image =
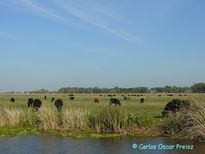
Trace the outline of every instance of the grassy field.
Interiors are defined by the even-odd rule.
[[[122,94],[117,94],[113,97],[119,99],[122,105],[117,107],[113,105],[109,107],[109,97],[105,94],[88,94],[75,94],[75,100],[70,100],[68,95],[62,94],[46,94],[47,98],[45,101],[44,98],[45,94],[27,95],[5,95],[1,94],[0,97],[0,133],[4,133],[5,127],[14,127],[19,126],[32,127],[38,130],[48,130],[61,132],[84,133],[123,133],[128,132],[137,133],[141,132],[154,134],[155,133],[160,133],[159,126],[163,121],[160,117],[163,110],[166,104],[173,99],[177,98],[190,100],[192,102],[196,102],[203,106],[205,102],[205,94],[182,94],[182,97],[177,94],[173,94],[173,96],[167,96],[167,94],[150,94],[143,94],[143,96],[128,96],[127,100],[123,100]],[[27,104],[28,98],[39,98],[42,102],[42,106],[38,112],[33,111],[32,108],[28,108]],[[56,99],[61,98],[64,103],[62,113],[58,113],[54,105],[54,102],[50,102],[52,97]],[[101,103],[95,104],[94,102],[94,98],[98,98]],[[15,103],[10,102],[11,97],[15,98]],[[141,104],[140,102],[140,98],[144,98],[145,102]],[[127,96],[129,94],[123,94]]]

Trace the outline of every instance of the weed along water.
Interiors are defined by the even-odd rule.
[[[153,154],[165,153],[170,154],[188,154],[186,153],[195,154],[205,154],[205,143],[183,140],[176,140],[168,138],[160,137],[130,137],[126,136],[107,138],[98,138],[75,139],[70,137],[66,137],[43,135],[23,135],[21,136],[10,137],[4,138],[0,138],[0,153],[5,153],[3,154],[9,153],[22,154],[26,152],[29,153],[42,153],[47,154],[58,153],[81,154],[130,154],[142,153]]]
[[[88,154],[109,153],[187,153],[205,153],[205,128],[205,110],[204,106],[205,94],[199,94],[200,97],[190,94],[180,99],[189,100],[191,105],[184,109],[179,109],[175,110],[176,104],[182,105],[184,101],[179,101],[178,95],[174,95],[172,98],[162,93],[159,99],[158,94],[144,94],[145,101],[142,104],[139,97],[130,97],[126,100],[120,95],[116,95],[114,104],[110,104],[110,97],[98,97],[99,103],[93,102],[97,95],[75,95],[75,100],[70,100],[69,98],[59,94],[60,95],[48,95],[46,100],[43,95],[14,95],[15,102],[10,102],[11,95],[0,95],[0,153],[25,153],[24,151],[31,153],[69,153],[73,154],[78,153]],[[36,109],[28,105],[28,98],[41,101],[40,106]],[[58,109],[59,104],[56,105],[55,101],[51,102],[52,97],[56,100],[60,100],[62,106]],[[174,113],[170,113],[170,107]],[[191,100],[196,100],[196,104]],[[165,113],[163,117],[162,111]]]

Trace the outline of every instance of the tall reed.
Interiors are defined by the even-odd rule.
[[[177,115],[173,114],[163,119],[161,125],[163,130],[167,133],[171,135],[176,135],[186,139],[190,139],[203,140],[205,139],[205,107],[196,102],[194,102],[190,110],[183,110],[183,111],[176,114]]]
[[[28,110],[26,111],[22,109],[18,108],[3,108],[2,110],[1,108],[0,117],[0,127],[5,126],[13,126],[21,124],[25,122],[29,121],[32,116],[32,113],[29,111]]]

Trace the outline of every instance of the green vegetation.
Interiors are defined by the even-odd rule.
[[[163,87],[159,87],[151,88],[151,91],[157,93],[163,93],[161,92],[170,93],[182,93],[191,92],[191,89],[188,87],[180,87],[172,86],[174,87],[170,86],[167,86]]]
[[[135,96],[131,96],[124,100],[121,94],[115,94],[122,104],[121,108],[120,106],[109,105],[109,97],[106,95],[94,94],[90,95],[86,94],[75,94],[75,100],[70,100],[68,96],[60,94],[51,95],[47,94],[47,99],[44,101],[44,95],[0,95],[0,136],[9,136],[25,134],[52,133],[50,134],[65,136],[71,136],[76,138],[95,137],[108,137],[122,135],[142,135],[155,136],[167,134],[173,136],[188,137],[192,139],[198,139],[203,140],[205,135],[203,135],[205,120],[205,112],[203,108],[204,104],[205,94],[187,94],[180,97],[178,93],[171,97],[166,94],[153,94],[147,93],[140,97]],[[168,102],[175,98],[184,99],[189,99],[192,103],[191,111],[181,112],[163,119],[161,118],[161,113]],[[27,101],[29,97],[36,98],[40,98],[43,104],[39,111],[37,112],[32,109],[27,107]],[[65,102],[61,113],[58,112],[53,103],[50,101],[52,97],[60,98]],[[99,98],[100,103],[96,104],[93,102],[94,98]],[[145,98],[145,102],[140,105],[140,99],[141,97]],[[15,98],[15,103],[10,102],[11,97]],[[197,102],[200,105],[193,105],[193,102]],[[196,130],[200,130],[200,132],[196,132]],[[201,134],[198,136],[195,134]]]
[[[192,106],[191,110],[183,110],[183,111],[178,113],[175,115],[171,115],[163,120],[161,126],[162,128],[167,134],[179,137],[186,139],[205,140],[205,109],[203,105],[195,103],[197,104],[192,105]]]
[[[198,83],[194,84],[192,87],[191,86],[192,92],[197,93],[205,93],[205,83],[204,83],[200,82],[202,83]]]
[[[124,88],[120,88],[116,86],[117,87],[112,88],[108,88],[90,87],[86,88],[82,87],[63,87],[56,91],[49,91],[45,89],[36,90],[32,91],[25,91],[24,93],[36,94],[51,93],[65,93],[65,94],[69,93],[88,94],[94,94],[105,93],[103,94],[110,93],[152,93],[192,93],[204,93],[205,91],[205,83],[201,82],[202,83],[197,83],[190,87],[186,87],[168,86],[168,85],[164,87],[155,87],[151,88],[145,87]],[[15,94],[14,90],[9,93]],[[18,92],[16,93],[21,93],[19,92]]]
[[[106,88],[92,87],[94,88],[90,87],[88,88],[78,87],[68,87],[64,88],[61,88],[56,92],[61,93],[73,93],[71,92],[80,93],[147,93],[149,92],[149,88],[147,87],[143,87],[127,88],[121,88],[117,87],[111,88]]]
[[[42,130],[38,130],[37,128],[33,128],[29,125],[26,125],[22,124],[20,125],[12,126],[8,126],[0,127],[0,137],[16,136],[17,135],[32,134],[39,134],[43,132]]]
[[[164,87],[157,87],[151,88],[149,89],[148,87],[144,87],[126,88],[121,88],[117,87],[111,88],[100,88],[96,87],[92,88],[87,88],[73,87],[61,88],[56,92],[61,93],[73,93],[71,92],[78,93],[149,93],[151,92],[160,93],[164,92],[169,93],[182,93],[191,92],[191,91],[190,87],[186,87],[166,86]]]

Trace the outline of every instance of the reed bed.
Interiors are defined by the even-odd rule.
[[[140,129],[145,131],[147,127],[153,130],[159,129],[166,134],[173,136],[179,136],[188,139],[205,139],[205,105],[204,101],[205,95],[200,93],[200,97],[194,95],[189,97],[183,98],[179,98],[192,100],[191,109],[179,112],[175,115],[170,115],[165,118],[160,118],[162,112],[166,104],[176,97],[161,96],[159,99],[158,95],[144,95],[145,101],[142,105],[138,102],[141,100],[137,97],[131,97],[127,100],[123,100],[122,96],[117,96],[122,104],[122,106],[109,105],[109,98],[105,97],[99,97],[100,103],[98,104],[94,104],[93,99],[97,96],[76,96],[75,101],[70,101],[66,96],[62,97],[58,96],[58,98],[62,98],[64,102],[63,110],[59,113],[54,105],[50,100],[52,96],[47,97],[47,100],[43,100],[43,96],[33,97],[42,99],[43,104],[38,112],[32,109],[27,107],[27,101],[30,96],[18,96],[15,103],[10,103],[10,97],[0,96],[0,127],[19,126],[28,125],[33,128],[36,128],[40,130],[47,130],[60,131],[75,132],[79,133],[83,132],[102,133],[117,133],[138,132]]]
[[[38,127],[39,129],[48,130],[56,130],[79,131],[91,131],[100,133],[105,132],[117,132],[128,131],[129,127],[130,126],[138,128],[139,124],[136,116],[130,118],[128,114],[118,107],[104,107],[101,112],[95,113],[90,113],[90,111],[86,109],[81,109],[77,108],[67,109],[59,113],[54,107],[46,106],[42,106],[37,113],[35,110],[30,109],[26,110],[23,110],[19,108],[4,108],[0,114],[0,127],[7,126],[12,126],[21,125],[25,123],[29,123],[32,126]]]
[[[205,140],[205,107],[202,105],[196,102],[193,102],[190,110],[183,110],[183,111],[176,114],[177,115],[174,114],[170,115],[162,120],[161,126],[162,128],[167,134],[172,135],[178,136],[185,139],[204,140]]]

